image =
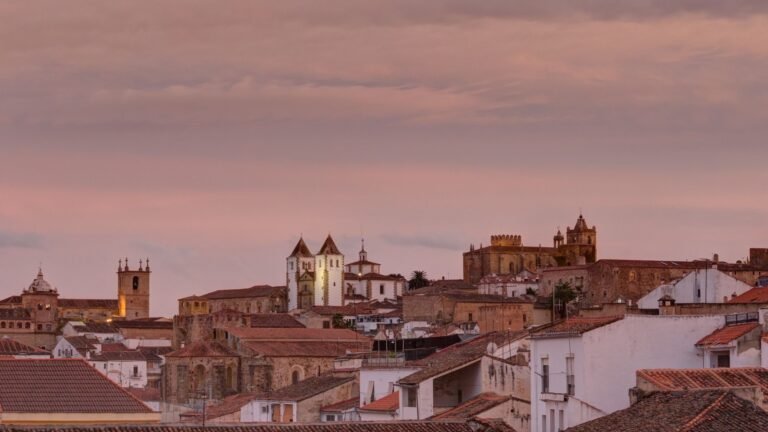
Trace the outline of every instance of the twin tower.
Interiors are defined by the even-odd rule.
[[[286,281],[288,293],[289,310],[297,308],[306,309],[315,305],[332,306],[344,306],[344,284],[345,270],[344,257],[329,234],[317,254],[312,254],[301,237],[290,256],[286,260]]]

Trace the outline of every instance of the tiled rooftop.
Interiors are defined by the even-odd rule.
[[[282,294],[286,287],[282,286],[257,285],[248,288],[236,289],[231,289],[217,290],[203,295],[200,297],[210,300],[225,299],[244,298],[269,297]]]
[[[351,375],[344,375],[338,376],[337,375],[322,375],[308,378],[297,383],[269,392],[260,393],[253,397],[253,399],[262,400],[297,401],[301,401],[330,390],[343,384],[353,381],[355,378]]]
[[[114,310],[118,309],[118,299],[69,299],[63,298],[58,300],[58,306],[61,308],[73,308],[77,309],[94,308],[112,309]]]
[[[116,333],[119,331],[115,327],[110,324],[106,323],[88,322],[81,325],[73,325],[72,328],[79,333]]]
[[[445,420],[446,419],[469,419],[510,400],[511,396],[503,396],[490,392],[482,393],[475,397],[447,411],[441,413],[433,417],[433,419]]]
[[[0,355],[38,354],[50,354],[50,352],[34,347],[27,345],[12,339],[3,336],[0,340]]]
[[[360,408],[361,411],[388,412],[393,412],[399,409],[400,392],[393,392]]]
[[[725,345],[733,341],[738,339],[761,326],[758,322],[749,322],[745,323],[732,325],[728,325],[715,331],[704,337],[695,344],[696,346],[701,347],[717,345]]]
[[[37,426],[21,428],[14,428],[0,425],[0,432],[62,432],[62,430],[82,432],[507,432],[509,428],[496,427],[491,423],[477,423],[474,427],[467,422],[451,421],[406,421],[404,422],[378,422],[374,423],[360,422],[339,422],[308,424],[252,424],[245,426],[208,425],[204,428],[198,425],[169,425],[145,426],[123,425],[101,426],[79,426],[75,429],[63,429],[59,426]]]
[[[283,313],[265,313],[261,314],[250,314],[251,323],[250,326],[253,327],[280,328],[304,328],[305,326],[291,315]]]
[[[327,412],[331,413],[336,412],[342,412],[357,408],[359,401],[359,397],[355,397],[350,399],[325,406],[321,407],[320,410],[322,412]]]
[[[246,340],[276,340],[291,341],[314,340],[337,341],[349,341],[356,342],[363,338],[354,331],[347,329],[329,329],[307,328],[228,328],[227,331],[234,336]]]
[[[500,344],[510,342],[524,337],[528,334],[525,330],[509,334],[500,332],[489,333],[458,344],[452,345],[420,360],[409,362],[408,365],[422,367],[422,369],[401,379],[399,384],[417,384],[425,380],[479,359],[487,353],[489,343]]]
[[[170,330],[173,329],[173,321],[164,319],[152,318],[144,318],[146,319],[124,320],[119,320],[113,321],[112,325],[118,328],[141,329],[166,329]]]
[[[768,414],[750,402],[740,398],[731,392],[722,390],[699,390],[697,391],[671,392],[659,392],[646,397],[628,408],[574,427],[568,428],[566,432],[643,432],[652,431],[675,432],[768,432]]]
[[[166,357],[236,357],[239,355],[220,343],[209,341],[196,341],[176,351],[166,354]]]
[[[361,338],[359,342],[337,342],[332,340],[324,341],[285,341],[287,342],[273,341],[266,342],[260,341],[248,341],[243,344],[252,351],[266,357],[339,357],[344,355],[348,352],[368,351],[371,347],[371,343],[365,338]]]
[[[728,301],[728,303],[747,303],[768,304],[768,288],[764,287],[757,287],[749,290],[740,295],[733,298]]]
[[[752,386],[759,386],[768,395],[768,369],[760,368],[702,368],[700,369],[642,369],[637,371],[637,376],[648,381],[661,390],[711,389],[722,388]]]
[[[370,313],[371,309],[369,305],[364,303],[358,304],[349,304],[345,306],[314,306],[309,309],[310,311],[323,316],[332,316],[338,314],[343,316],[347,316]]]
[[[623,317],[573,317],[541,328],[532,332],[531,339],[540,338],[580,335],[595,329],[612,323],[621,320]]]
[[[44,359],[39,360],[23,359],[0,359],[0,412],[37,413],[147,413],[151,411],[148,407],[93,368],[83,360],[71,359]]]

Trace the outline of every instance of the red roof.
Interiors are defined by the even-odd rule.
[[[239,355],[228,348],[220,343],[216,342],[202,341],[196,341],[179,350],[166,354],[166,357],[236,357]]]
[[[341,341],[358,341],[363,338],[354,331],[347,329],[329,329],[307,328],[228,328],[227,331],[234,336],[248,340],[291,340],[295,341],[310,340]]]
[[[699,369],[642,369],[637,371],[637,377],[645,379],[661,390],[682,390],[723,388],[753,386],[758,386],[762,388],[764,393],[768,394],[768,369],[760,368],[701,368]]]
[[[224,299],[243,298],[266,297],[270,297],[276,295],[282,295],[287,287],[283,286],[257,285],[248,288],[236,289],[227,289],[214,291],[203,295],[203,298],[211,300]]]
[[[68,299],[64,298],[58,300],[58,307],[63,308],[75,308],[79,309],[92,308],[98,308],[114,310],[118,309],[118,299]]]
[[[695,345],[700,346],[725,345],[745,335],[761,325],[757,322],[748,322],[750,323],[745,323],[733,325],[729,325],[716,330],[698,341]]]
[[[575,317],[560,321],[532,332],[531,338],[542,338],[579,335],[623,319],[621,316],[615,317]]]
[[[355,397],[350,399],[329,405],[320,408],[320,412],[342,412],[357,408],[359,401],[359,397]]]
[[[103,375],[81,359],[0,359],[0,412],[35,413],[116,413],[127,414],[152,412],[146,405]]]
[[[0,338],[0,355],[8,355],[31,354],[39,354],[43,355],[47,354],[50,355],[50,352],[30,346],[9,338],[5,337]]]
[[[761,304],[768,303],[768,288],[764,287],[757,287],[751,289],[740,295],[729,300],[728,303],[757,303]]]
[[[394,392],[360,408],[361,411],[393,412],[399,409],[399,398],[400,392]]]
[[[342,254],[337,247],[330,234],[329,234],[317,254],[318,255],[342,255]]]
[[[264,327],[269,328],[304,328],[305,326],[291,315],[284,313],[264,313],[260,314],[250,314],[250,326],[254,328]]]
[[[490,392],[482,393],[475,397],[453,408],[432,417],[432,419],[469,419],[474,417],[511,399],[511,396],[503,396]]]
[[[344,355],[350,351],[354,352],[363,350],[368,351],[371,346],[370,341],[366,338],[361,338],[360,343],[354,342],[338,342],[330,340],[326,341],[288,341],[284,342],[276,341],[253,341],[245,342],[245,346],[256,353],[266,357],[331,357],[335,358]]]

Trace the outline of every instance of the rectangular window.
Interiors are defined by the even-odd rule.
[[[416,407],[417,392],[417,388],[407,388],[406,391],[406,406],[409,407]]]
[[[542,393],[549,393],[549,369],[548,358],[541,358],[541,377]]]
[[[566,365],[567,395],[575,395],[574,365],[574,359],[573,355],[566,356]]]
[[[546,419],[547,421],[546,415],[542,415],[541,422],[541,432],[547,432],[546,429],[547,423]]]
[[[560,431],[564,431],[566,428],[565,423],[564,410],[560,409],[562,410],[559,410],[559,429]]]
[[[139,370],[138,366],[133,366],[133,376],[138,376],[139,374]]]
[[[381,284],[380,287],[380,294],[384,294],[384,291],[385,289],[383,284]]]
[[[555,425],[555,411],[554,409],[550,409],[549,413],[550,419],[550,432],[556,432]]]
[[[468,321],[472,322],[473,320],[473,315],[472,313],[468,313]]]

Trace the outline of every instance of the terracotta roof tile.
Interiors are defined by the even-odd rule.
[[[251,323],[251,327],[282,328],[304,328],[305,326],[291,315],[283,313],[267,313],[263,314],[250,314]]]
[[[141,351],[135,350],[126,350],[122,351],[110,351],[102,352],[98,354],[92,354],[90,358],[91,361],[102,361],[100,362],[109,361],[146,361],[146,357]]]
[[[22,343],[12,339],[3,336],[0,340],[0,355],[8,355],[31,354],[39,354],[43,355],[46,354],[50,355],[50,352],[31,346]]]
[[[245,340],[282,340],[286,341],[290,340],[294,341],[311,340],[342,341],[352,341],[356,342],[364,338],[352,330],[346,329],[329,329],[307,328],[228,328],[227,331],[232,335]]]
[[[220,343],[208,341],[196,341],[179,350],[166,354],[166,357],[236,357],[239,355]]]
[[[761,326],[757,321],[733,325],[728,325],[715,331],[704,337],[694,345],[698,346],[725,345],[747,334]]]
[[[409,362],[409,366],[420,366],[422,369],[399,380],[399,384],[417,384],[423,381],[466,364],[480,359],[486,354],[490,343],[500,344],[523,338],[529,334],[525,331],[511,333],[493,332],[448,347],[417,361]]]
[[[471,399],[449,410],[432,417],[432,419],[469,419],[474,417],[511,399],[511,396],[503,396],[490,392],[482,393]]]
[[[58,306],[61,308],[97,308],[110,309],[114,310],[118,309],[118,303],[117,299],[68,299],[64,298],[58,300]]]
[[[19,360],[0,359],[0,412],[37,413],[147,413],[152,412],[147,406],[93,368],[83,360],[75,359],[49,359],[33,360],[27,359]]]
[[[649,431],[682,432],[763,432],[768,430],[768,414],[754,404],[735,395],[731,391],[717,390],[699,390],[697,391],[671,392],[657,392],[639,401],[628,408],[565,430],[569,432],[643,432]]]
[[[22,300],[21,297],[22,296],[14,295],[1,300],[0,299],[0,304],[21,304]]]
[[[87,322],[82,325],[73,325],[72,328],[76,331],[80,333],[118,333],[117,328],[110,324],[106,323],[91,322]]]
[[[699,369],[642,369],[637,371],[637,376],[646,380],[661,390],[711,389],[750,386],[759,386],[768,395],[768,369],[760,368],[703,368]]]
[[[141,319],[135,320],[117,320],[112,322],[112,325],[120,329],[124,328],[131,329],[162,329],[173,330],[173,324],[172,320],[158,319],[153,320]]]
[[[301,401],[325,392],[344,384],[354,381],[354,376],[350,375],[339,376],[333,375],[320,375],[303,380],[291,385],[269,392],[260,393],[253,397],[254,400],[270,400],[293,401]]]
[[[273,424],[257,423],[244,426],[206,425],[205,431],[216,432],[374,432],[504,432],[510,430],[492,427],[486,428],[474,428],[466,422],[448,421],[394,421],[373,423],[363,422],[337,422],[306,424],[297,423],[291,424]],[[147,425],[79,426],[75,429],[79,432],[200,432],[204,430],[198,425],[164,425],[155,426]],[[62,432],[61,426],[31,426],[23,429],[24,432]],[[11,429],[0,426],[0,431],[11,431]]]
[[[355,397],[350,399],[321,407],[320,410],[322,412],[342,412],[350,410],[358,407],[359,401],[359,397]]]
[[[350,304],[343,306],[313,306],[308,310],[323,316],[332,316],[338,314],[345,316],[349,316],[361,314],[370,313],[371,309],[369,305],[361,303],[359,304]]]
[[[580,335],[600,327],[613,323],[622,319],[621,315],[617,317],[579,317],[569,318],[541,328],[531,332],[531,339],[539,338],[558,337]]]
[[[381,398],[361,407],[360,410],[363,411],[386,412],[393,412],[399,409],[400,392],[394,392],[390,394]]]
[[[214,291],[200,296],[209,300],[244,298],[269,297],[276,295],[282,295],[285,293],[286,287],[282,286],[257,285],[248,288],[236,289],[227,289]]]
[[[313,256],[303,239],[304,238],[300,238],[292,252],[289,256],[292,257],[313,257]]]
[[[334,358],[343,356],[348,352],[368,351],[372,345],[367,340],[361,338],[361,343],[353,342],[317,341],[303,341],[291,342],[269,341],[265,342],[261,341],[251,341],[245,342],[245,346],[254,352],[266,357],[330,357]]]
[[[749,290],[740,295],[733,298],[728,301],[728,303],[753,303],[764,304],[768,303],[768,288],[764,287],[757,287]]]

